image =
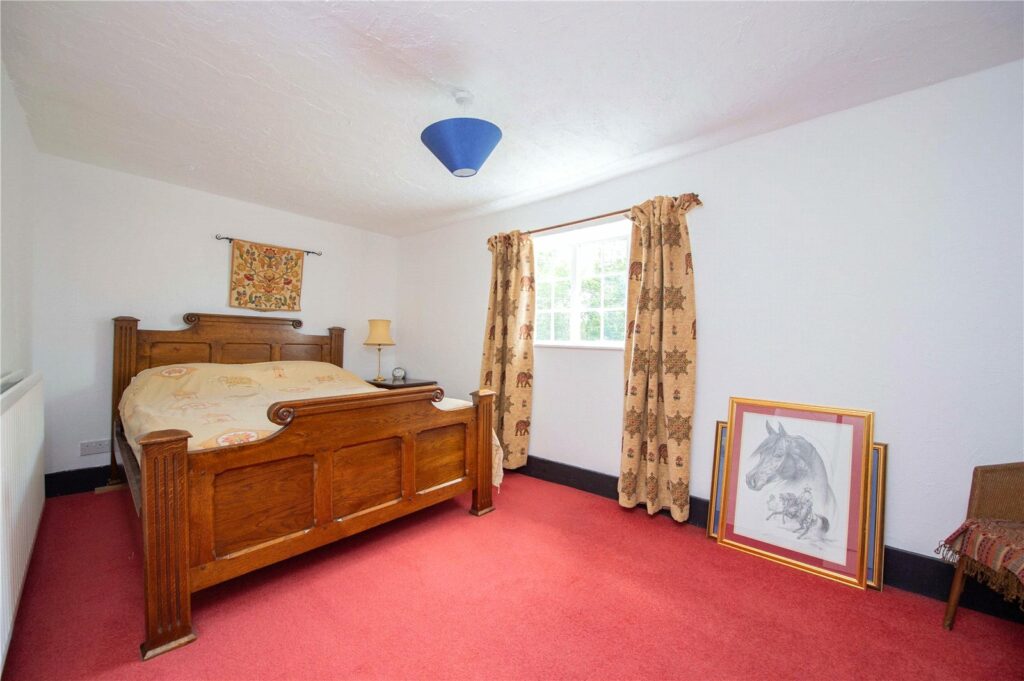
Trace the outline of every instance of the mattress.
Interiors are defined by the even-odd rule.
[[[119,410],[126,438],[137,459],[142,451],[137,440],[148,432],[167,429],[189,430],[188,451],[195,451],[255,441],[270,436],[282,427],[267,419],[268,406],[276,402],[383,391],[367,383],[351,372],[329,363],[306,361],[280,361],[249,364],[218,364],[186,363],[147,369],[135,376],[122,395]],[[502,477],[502,449],[496,436],[492,431],[493,483],[500,484]],[[446,397],[434,406],[445,411],[471,406],[471,402]]]

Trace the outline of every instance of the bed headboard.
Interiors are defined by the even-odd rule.
[[[198,362],[237,364],[276,361],[301,360],[321,361],[343,366],[344,328],[330,327],[326,336],[299,333],[302,323],[299,319],[214,314],[186,313],[183,318],[188,328],[180,330],[146,330],[138,328],[139,320],[132,317],[118,317],[114,319],[113,363],[113,413],[115,417],[122,394],[134,376],[144,369],[172,364]]]

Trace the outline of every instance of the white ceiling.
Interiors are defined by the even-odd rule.
[[[393,235],[414,233],[457,218],[516,205],[719,144],[1023,57],[1022,2],[843,3],[288,3],[80,3],[2,2],[2,55],[39,148],[52,154]],[[488,118],[503,128],[504,138],[479,175],[466,179],[451,177],[420,143],[419,132],[430,122],[458,114]],[[461,109],[450,96],[457,87],[473,92],[474,103]]]

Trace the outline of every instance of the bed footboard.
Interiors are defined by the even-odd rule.
[[[470,491],[474,492],[470,511],[477,516],[492,511],[491,426],[494,393],[485,390],[473,394],[474,406],[444,412],[433,405],[444,393],[434,386],[356,395],[277,403],[268,408],[268,418],[283,427],[271,437],[253,442],[188,453],[186,431],[158,431],[141,438],[141,506],[145,566],[146,638],[141,651],[146,659],[194,640],[191,622],[191,593]]]

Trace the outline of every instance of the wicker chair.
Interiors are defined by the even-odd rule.
[[[966,518],[1000,519],[1024,522],[1024,462],[993,465],[978,466],[974,470]],[[966,577],[965,569],[967,560],[961,558],[958,562],[951,586],[944,619],[944,627],[951,630]]]

